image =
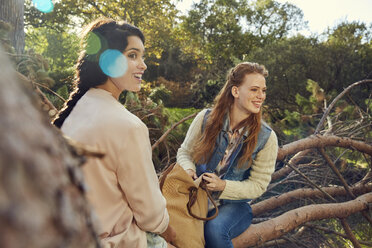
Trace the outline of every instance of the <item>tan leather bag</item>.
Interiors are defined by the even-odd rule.
[[[173,243],[177,248],[204,248],[205,244],[204,235],[204,220],[210,220],[214,218],[218,215],[218,209],[209,192],[203,186],[201,179],[193,181],[192,179],[181,166],[177,164],[173,164],[163,172],[160,178],[160,187],[163,194],[167,201],[167,207],[170,218],[170,225],[175,229],[177,237]],[[208,198],[210,198],[216,209],[215,215],[207,218],[208,208]]]

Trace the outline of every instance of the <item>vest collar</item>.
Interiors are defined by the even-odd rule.
[[[227,133],[233,131],[230,128],[230,124],[229,111],[227,111],[227,113],[225,115],[223,123],[222,130],[223,131]],[[248,136],[248,130],[246,130],[243,135],[246,139]],[[244,127],[242,127],[239,129],[239,133],[241,133],[244,129]]]

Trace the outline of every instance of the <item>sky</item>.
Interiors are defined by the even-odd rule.
[[[311,33],[315,33],[319,34],[326,30],[328,26],[331,28],[343,21],[361,21],[369,25],[372,23],[372,0],[275,0],[281,3],[288,2],[300,8],[304,14],[304,20],[308,22],[308,26],[309,30],[305,30],[299,31],[305,35],[310,35]],[[176,4],[177,8],[185,12],[190,9],[192,3],[199,0],[183,0]]]

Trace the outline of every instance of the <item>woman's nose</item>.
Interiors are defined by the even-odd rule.
[[[146,70],[147,68],[147,66],[143,59],[142,59],[139,65],[139,66],[142,70]]]
[[[264,99],[265,97],[265,93],[263,91],[259,91],[257,97],[260,99]]]

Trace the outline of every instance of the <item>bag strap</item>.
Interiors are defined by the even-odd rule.
[[[211,220],[217,217],[218,213],[218,208],[216,203],[212,197],[209,190],[205,187],[205,181],[203,180],[200,185],[199,188],[195,187],[191,187],[187,190],[189,190],[189,201],[187,204],[187,208],[190,215],[195,218],[200,220],[207,221]],[[192,213],[191,207],[195,204],[197,196],[197,193],[199,189],[203,189],[207,194],[208,198],[209,198],[213,205],[216,210],[214,214],[215,215],[213,215],[209,217],[201,217],[196,215]]]
[[[172,170],[176,164],[177,163],[174,163],[170,165],[166,170],[162,172],[160,177],[159,180],[159,184],[161,192],[163,190],[163,186],[166,178],[167,176]]]

